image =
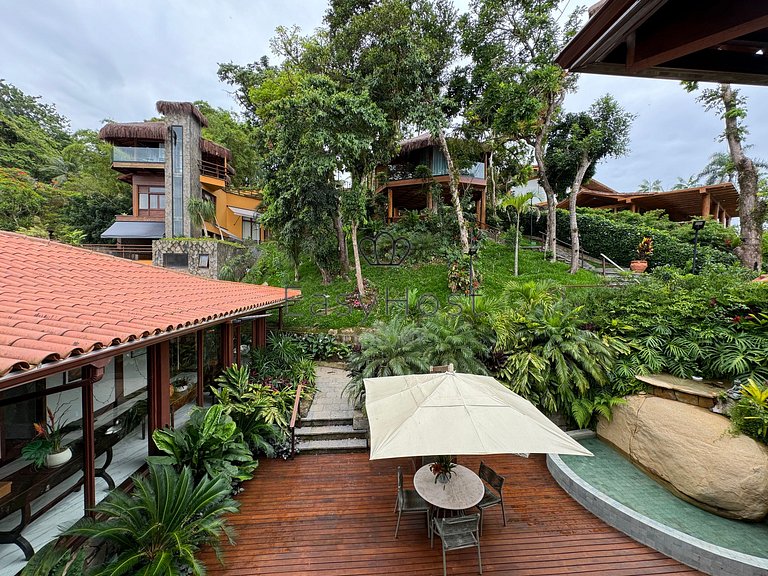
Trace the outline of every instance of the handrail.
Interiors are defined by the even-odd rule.
[[[626,272],[626,270],[616,263],[611,259],[603,253],[600,254],[602,261],[602,275],[605,276],[606,274],[606,268],[605,263],[607,261],[617,269],[621,272]]]
[[[296,423],[298,416],[300,400],[303,389],[303,385],[299,383],[296,393],[289,428],[291,432],[291,449],[290,456],[292,459],[295,455],[295,431]]]

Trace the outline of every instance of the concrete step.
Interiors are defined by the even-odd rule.
[[[364,431],[355,430],[351,424],[341,426],[337,425],[331,426],[312,426],[296,428],[296,437],[302,440],[332,440],[341,439],[360,438],[365,439],[366,435]]]
[[[368,450],[367,442],[365,438],[350,438],[331,440],[311,440],[303,438],[297,438],[297,447],[301,455],[302,454],[341,453],[342,452],[363,452]]]
[[[336,426],[352,426],[353,420],[352,418],[303,418],[301,421],[301,428]]]

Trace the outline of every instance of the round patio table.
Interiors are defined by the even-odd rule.
[[[455,466],[450,480],[445,484],[435,481],[435,475],[429,470],[429,465],[424,465],[416,472],[413,479],[414,486],[417,492],[423,499],[436,508],[455,511],[471,508],[481,501],[485,492],[485,487],[479,476],[469,469],[460,465]]]

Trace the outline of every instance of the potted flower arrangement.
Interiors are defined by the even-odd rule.
[[[46,466],[50,468],[60,466],[71,459],[72,453],[69,447],[62,446],[63,436],[63,429],[66,424],[62,419],[67,410],[59,414],[47,407],[47,419],[40,423],[32,423],[37,434],[35,439],[22,448],[22,457],[33,462],[36,467]]]
[[[653,239],[650,237],[644,237],[638,245],[636,250],[638,259],[630,261],[630,269],[634,272],[644,272],[647,268],[648,265],[647,258],[653,254]]]
[[[435,483],[440,482],[444,484],[448,482],[453,473],[453,469],[456,465],[452,460],[451,456],[437,456],[435,461],[430,466],[430,470],[435,476]]]

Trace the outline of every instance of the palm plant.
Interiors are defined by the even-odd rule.
[[[364,334],[360,339],[360,349],[352,351],[348,361],[351,379],[345,388],[345,393],[358,407],[364,403],[365,393],[363,379],[367,378],[428,372],[429,364],[426,352],[426,341],[421,330],[413,324],[401,318],[397,317],[387,323],[377,323],[372,333]]]
[[[501,203],[501,207],[505,208],[510,207],[514,209],[516,217],[515,232],[514,263],[514,276],[518,276],[518,263],[519,249],[520,227],[520,221],[521,215],[528,211],[534,211],[534,207],[528,203],[534,198],[534,194],[529,192],[518,196],[514,195],[505,198]]]
[[[204,478],[196,484],[191,470],[186,466],[178,473],[172,467],[150,463],[148,477],[134,476],[134,491],[129,495],[117,490],[94,508],[95,512],[106,517],[97,521],[88,517],[63,533],[109,542],[113,550],[110,560],[94,572],[98,576],[180,574],[182,569],[189,570],[196,576],[205,574],[205,566],[194,556],[203,545],[212,546],[220,560],[220,539],[224,534],[233,545],[232,534],[223,515],[238,511],[239,504],[228,498],[230,487],[226,477]]]
[[[429,361],[431,365],[444,365],[453,364],[456,371],[474,374],[487,374],[487,370],[479,358],[487,353],[487,349],[472,324],[464,322],[461,317],[444,314],[428,319],[423,328],[427,345]]]
[[[217,220],[215,204],[207,200],[196,198],[190,198],[187,203],[187,209],[190,219],[191,225],[196,228],[203,228],[206,221],[209,222],[214,221],[223,240],[224,236],[222,229]]]
[[[498,377],[513,391],[523,396],[548,412],[568,413],[575,399],[585,395],[592,385],[603,386],[609,384],[609,371],[613,363],[616,350],[625,348],[621,343],[608,337],[600,338],[597,334],[581,328],[580,308],[571,308],[564,304],[559,303],[550,307],[539,305],[534,307],[524,316],[512,308],[497,315],[493,323],[498,337],[497,349],[506,355],[506,360],[498,371]]]

